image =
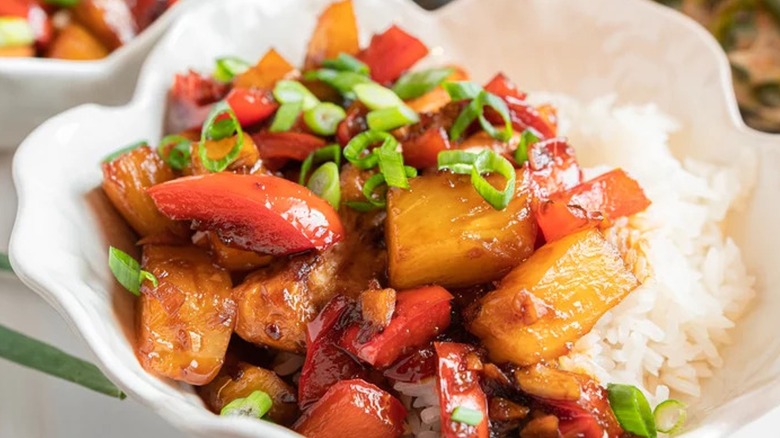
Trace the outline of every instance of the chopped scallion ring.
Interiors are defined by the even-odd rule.
[[[335,134],[339,123],[346,118],[346,114],[343,108],[335,104],[328,102],[323,102],[310,109],[305,111],[303,117],[306,124],[311,130],[317,134],[324,136],[329,136]]]
[[[244,139],[243,131],[237,118],[234,112],[228,104],[224,101],[220,101],[213,106],[203,126],[198,151],[199,157],[205,168],[211,172],[220,172],[225,170],[238,156],[243,145]],[[234,132],[236,133],[236,137],[234,146],[224,157],[214,160],[208,156],[206,145],[206,140],[219,140],[225,138]],[[217,120],[224,115],[228,118]],[[216,125],[220,129],[214,129]]]
[[[374,210],[381,208],[369,202],[353,201],[347,201],[346,204],[349,207],[359,212],[366,212]]]
[[[118,282],[129,291],[138,297],[140,294],[140,288],[142,281],[147,280],[151,281],[154,287],[158,287],[158,280],[154,275],[147,271],[141,270],[138,262],[130,255],[112,246],[109,249],[109,258],[108,263],[111,271]]]
[[[344,53],[340,53],[337,58],[324,60],[322,64],[325,68],[341,71],[353,72],[361,75],[368,76],[370,72],[369,67],[364,63],[351,55]]]
[[[655,421],[647,399],[639,389],[632,385],[616,384],[609,384],[607,388],[608,398],[611,408],[620,425],[625,431],[644,438],[656,438],[657,434],[655,426]]]
[[[378,164],[381,174],[383,175],[388,186],[408,189],[409,185],[403,160],[402,153],[386,148],[378,148],[375,152],[378,158]]]
[[[187,167],[191,160],[191,140],[180,135],[169,135],[160,140],[157,152],[160,157],[172,168],[176,170],[181,170]]]
[[[344,97],[354,98],[354,92],[352,91],[355,85],[367,83],[372,83],[371,79],[361,74],[349,71],[339,71],[331,69],[318,69],[320,70],[309,71],[304,74],[303,78],[307,80],[318,80],[326,84],[340,92]]]
[[[304,85],[297,81],[289,80],[279,80],[276,84],[273,91],[274,98],[281,104],[297,102],[301,102],[303,111],[310,110],[320,103],[319,99],[307,89]]]
[[[248,62],[240,58],[231,56],[232,57],[224,57],[216,59],[216,68],[212,76],[219,81],[224,82],[231,82],[234,78],[234,77],[247,71],[252,66]]]
[[[284,103],[278,108],[273,121],[269,129],[270,132],[285,132],[290,130],[295,124],[302,111],[302,102],[292,102],[290,103]]]
[[[27,19],[19,17],[0,17],[0,47],[26,46],[34,43],[35,39],[34,31],[31,25]]]
[[[337,164],[333,162],[326,162],[317,169],[311,176],[308,182],[307,187],[314,193],[328,202],[334,209],[338,210],[340,202],[340,189],[339,168]]]
[[[236,416],[260,419],[269,412],[273,405],[273,401],[269,395],[265,392],[257,390],[253,392],[248,396],[244,398],[239,398],[235,399],[223,407],[220,413],[221,416]]]
[[[110,154],[103,159],[101,163],[108,163],[113,161],[123,155],[127,153],[140,147],[146,146],[149,142],[142,140],[133,143],[118,150]]]
[[[385,183],[385,177],[381,172],[373,175],[365,182],[362,190],[364,195],[368,200],[368,202],[377,207],[382,208],[386,207],[385,195],[387,187]],[[377,189],[382,189],[381,193],[376,193]]]
[[[464,108],[458,116],[450,129],[449,136],[452,141],[458,141],[471,124],[473,122],[481,115],[482,107],[480,103],[477,99],[474,99]]]
[[[379,131],[389,131],[404,126],[419,122],[419,115],[407,106],[403,104],[399,106],[374,110],[368,113],[366,117],[366,121],[369,129]]]
[[[378,84],[374,83],[364,83],[354,85],[353,90],[358,100],[368,108],[372,110],[402,106],[403,102],[393,91]]]
[[[491,150],[484,150],[477,155],[472,168],[471,177],[472,184],[478,193],[492,206],[498,210],[505,209],[514,196],[515,192],[516,174],[513,166],[507,159],[497,154]],[[505,189],[499,190],[492,186],[482,175],[486,173],[498,173],[506,178]]]
[[[541,139],[530,129],[525,129],[520,135],[518,144],[517,148],[514,153],[514,158],[517,165],[521,165],[528,160],[528,148],[539,141]]]
[[[310,170],[313,165],[328,161],[333,161],[339,167],[341,163],[341,147],[336,144],[325,146],[309,154],[306,159],[302,162],[299,179],[299,185],[306,185],[307,177]]]
[[[469,408],[462,406],[457,406],[453,411],[450,417],[452,421],[463,423],[472,426],[477,426],[483,421],[484,417],[483,413],[481,411]]]
[[[400,99],[407,100],[419,97],[429,92],[446,80],[455,70],[451,67],[442,67],[438,68],[434,68],[413,72],[409,72],[400,77],[394,85],[392,89]]]
[[[512,123],[507,104],[499,97],[486,91],[482,91],[476,100],[479,100],[483,108],[480,112],[479,121],[483,129],[492,137],[505,142],[509,140],[513,133]],[[484,106],[488,106],[500,114],[504,122],[504,130],[497,130],[484,116]]]
[[[658,404],[653,412],[656,428],[659,432],[673,434],[679,432],[683,427],[687,417],[686,404],[677,400],[669,399]]]
[[[364,170],[374,168],[378,163],[378,159],[376,155],[370,152],[366,155],[363,154],[370,146],[382,142],[382,147],[394,150],[398,147],[398,141],[390,134],[385,132],[369,130],[361,133],[352,138],[345,147],[343,153],[344,157],[351,163],[358,168]]]
[[[446,169],[458,174],[470,174],[477,156],[476,154],[460,150],[446,150],[439,153],[437,157],[438,165],[438,169],[441,170]]]
[[[482,91],[482,87],[473,82],[467,81],[456,81],[454,82],[444,82],[442,85],[445,90],[453,101],[467,100],[471,100],[476,98],[478,94]]]
[[[481,126],[490,136],[501,141],[507,141],[511,138],[513,131],[511,119],[507,105],[500,97],[485,91],[480,88],[475,96],[461,112],[456,120],[450,130],[450,137],[453,141],[458,140],[473,122],[478,119]],[[453,96],[461,97],[453,100],[462,100],[466,99],[473,94],[475,84],[463,82],[448,82],[443,85],[449,86],[448,92]],[[504,129],[500,130],[495,128],[484,116],[484,106],[492,108],[501,116],[504,122]],[[461,84],[456,86],[452,84]],[[467,86],[462,84],[471,84]]]

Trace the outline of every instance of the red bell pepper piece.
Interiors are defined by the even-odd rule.
[[[340,438],[349,437],[372,438],[391,438],[400,437],[404,430],[404,422],[407,412],[401,403],[394,397],[376,386],[359,379],[337,382],[313,405],[300,418],[293,427],[296,432],[309,438]]]
[[[353,322],[357,317],[355,313],[355,302],[343,296],[337,296],[329,302],[316,318],[307,325],[307,355],[302,369],[298,388],[299,392],[298,401],[300,408],[304,409],[321,398],[333,385],[342,380],[366,377],[366,372],[363,366],[338,346],[338,341],[342,335],[345,327]]]
[[[402,382],[415,383],[427,377],[435,376],[437,367],[437,358],[433,344],[429,345],[414,352],[398,360],[389,368],[384,371],[383,375],[388,378],[393,380]]]
[[[208,115],[212,104],[223,98],[228,91],[229,87],[209,77],[190,70],[187,74],[177,74],[174,78],[174,82],[169,92],[169,104],[166,119],[167,130],[171,132],[180,132],[191,129],[200,130]]]
[[[538,399],[544,407],[559,418],[559,433],[565,437],[574,436],[584,438],[620,438],[624,433],[617,420],[609,404],[605,389],[589,378],[583,375],[577,375],[581,390],[581,398],[576,401],[563,401],[544,399]]]
[[[568,145],[565,139],[559,138],[554,138],[533,144],[528,150],[528,161],[533,182],[536,186],[537,196],[542,199],[547,199],[553,194],[574,187],[582,182],[582,172],[576,160],[574,149]]]
[[[152,23],[170,7],[173,2],[169,0],[135,0],[134,2],[130,2],[131,6],[131,11],[140,31],[143,30]]]
[[[0,3],[0,16],[7,16],[25,18],[32,28],[35,39],[36,45],[39,50],[44,50],[53,39],[54,29],[49,16],[44,8],[37,2],[33,0],[2,0]]]
[[[520,100],[525,100],[527,96],[524,92],[520,91],[512,81],[507,76],[502,73],[497,73],[484,87],[485,90],[502,98],[511,97]]]
[[[193,220],[202,229],[216,232],[223,241],[232,243],[239,248],[269,254],[279,255],[290,254],[313,249],[323,250],[342,240],[344,229],[335,210],[326,202],[304,187],[290,181],[270,175],[242,175],[226,172],[176,179],[149,188],[148,192],[161,212],[173,220]]]
[[[382,34],[374,35],[369,46],[359,54],[358,58],[369,66],[372,79],[382,84],[391,83],[398,79],[401,75],[418,61],[427,55],[428,49],[420,40],[408,34],[394,24]]]
[[[266,160],[283,159],[283,160],[290,159],[297,161],[303,161],[312,152],[326,145],[326,141],[319,137],[310,134],[291,132],[286,132],[274,133],[266,131],[262,131],[251,136],[257,146],[261,157]]]
[[[480,385],[478,372],[468,369],[466,363],[466,356],[474,351],[473,347],[464,344],[445,342],[438,342],[434,344],[438,358],[438,365],[436,381],[441,409],[441,436],[447,438],[466,437],[488,438],[489,434],[489,424],[487,408],[487,398]],[[475,426],[451,420],[454,409],[459,407],[481,412],[482,420]]]
[[[548,114],[544,114],[540,113],[539,109],[526,102],[515,99],[511,97],[506,98],[513,127],[519,131],[525,130],[527,128],[532,128],[541,138],[548,139],[554,138],[557,134],[557,128],[555,124],[547,118]]]
[[[425,345],[448,327],[450,323],[451,303],[453,296],[446,290],[439,286],[430,286],[405,291],[398,293],[395,313],[389,324],[381,333],[377,333],[364,342],[361,338],[361,328],[357,326],[350,327],[346,332],[341,342],[342,347],[362,360],[377,368],[386,368],[403,355]]]
[[[439,152],[450,149],[451,145],[449,141],[449,136],[443,127],[433,127],[429,128],[420,135],[403,141],[402,146],[403,155],[405,164],[418,168],[436,167]]]
[[[622,169],[616,169],[576,186],[568,190],[552,194],[548,202],[543,203],[535,212],[538,223],[544,234],[545,238],[548,242],[589,227],[598,225],[602,219],[613,221],[618,218],[635,214],[644,210],[650,205],[650,201],[645,195],[640,185],[626,174]]]
[[[234,88],[227,94],[226,101],[233,110],[239,122],[242,126],[249,126],[262,121],[272,116],[279,106],[268,91],[254,88]]]

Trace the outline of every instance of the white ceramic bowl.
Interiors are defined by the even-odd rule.
[[[729,232],[742,248],[746,264],[757,279],[758,303],[733,332],[737,342],[725,351],[726,366],[705,384],[702,401],[692,408],[691,436],[725,436],[780,403],[780,317],[780,271],[776,265],[780,236],[774,229],[780,222],[780,137],[753,132],[742,124],[731,88],[729,66],[717,43],[694,22],[646,0],[491,0],[459,0],[436,12],[425,12],[407,0],[357,0],[356,7],[363,38],[395,21],[434,48],[434,62],[455,61],[467,66],[479,81],[503,69],[525,89],[561,91],[585,99],[616,92],[621,103],[654,102],[683,124],[671,141],[676,154],[723,163],[742,151],[758,157],[756,188],[745,213],[733,218]],[[132,349],[132,296],[117,290],[106,264],[106,247],[122,235],[100,233],[116,214],[99,208],[100,158],[120,146],[142,138],[154,141],[160,137],[167,89],[174,73],[189,68],[209,70],[215,57],[232,53],[255,60],[272,45],[291,60],[300,61],[316,15],[328,0],[297,0],[275,1],[232,0],[197,5],[167,33],[145,63],[135,97],[129,105],[117,109],[85,104],[43,123],[23,144],[15,157],[14,174],[19,197],[18,216],[11,242],[12,264],[22,280],[58,309],[98,356],[101,368],[127,392],[193,436],[286,437],[292,433],[265,422],[220,418],[206,411],[190,388],[154,378],[139,366]],[[92,212],[97,208],[103,219]]]
[[[132,96],[141,65],[151,49],[183,8],[183,2],[191,0],[183,0],[168,10],[138,36],[103,59],[94,61],[73,61],[39,58],[0,58],[0,151],[14,149],[37,126],[49,118],[69,108],[86,103],[97,103],[107,105],[117,105],[127,103]]]

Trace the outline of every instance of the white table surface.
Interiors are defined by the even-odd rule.
[[[138,403],[130,399],[120,401],[16,365],[0,359],[0,438],[83,438],[102,437],[121,438],[156,437],[177,438],[185,436]],[[94,361],[93,357],[81,340],[71,332],[63,320],[40,298],[16,279],[0,274],[0,323],[57,346],[70,353]],[[16,200],[11,177],[11,154],[0,154],[0,251],[6,252],[16,208]],[[767,415],[745,427],[731,438],[767,437],[780,436],[780,406]]]

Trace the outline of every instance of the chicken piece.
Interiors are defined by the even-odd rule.
[[[199,393],[212,411],[218,414],[224,406],[236,399],[246,397],[255,391],[262,391],[268,394],[274,402],[267,416],[275,423],[288,426],[296,420],[299,414],[295,389],[285,382],[272,371],[246,363],[240,362],[234,368],[226,366],[214,380],[207,385],[200,388]]]
[[[318,68],[322,62],[327,59],[335,58],[341,53],[353,55],[357,54],[359,47],[357,24],[351,0],[346,0],[330,4],[319,17],[318,21],[308,45],[305,62],[305,70]]]
[[[114,206],[137,233],[143,238],[145,243],[155,243],[168,242],[186,239],[189,233],[186,223],[172,221],[164,216],[159,212],[150,196],[146,193],[146,189],[160,183],[174,179],[175,174],[150,147],[144,146],[132,150],[121,155],[115,159],[102,165],[103,175],[102,187]]]
[[[83,27],[75,23],[70,23],[59,32],[46,52],[46,57],[51,58],[70,60],[94,60],[101,59],[107,56],[110,52],[103,44]]]
[[[72,9],[73,17],[93,34],[97,37],[100,42],[111,51],[116,49],[127,43],[137,35],[139,29],[128,3],[124,0],[80,0]]]
[[[386,237],[389,259],[389,273],[391,285],[397,289],[405,289],[427,284],[436,284],[446,287],[466,287],[499,279],[532,253],[538,229],[530,211],[529,191],[523,173],[518,173],[516,196],[504,210],[496,210],[479,195],[471,184],[469,176],[442,172],[411,179],[409,191],[395,188],[389,190],[386,227]],[[487,178],[492,184],[504,183],[498,175]]]
[[[544,360],[552,360],[566,353],[579,338],[589,331],[600,317],[627,296],[639,283],[626,267],[618,251],[595,230],[586,230],[547,244],[539,249],[528,259],[502,279],[498,288],[481,298],[468,329],[483,340],[493,362],[510,362],[520,365],[531,365]]]
[[[231,279],[226,271],[214,265],[206,251],[193,246],[168,246],[146,245],[143,249],[142,268],[154,274],[160,283],[155,288],[148,279],[142,283],[139,311],[138,338],[136,353],[143,367],[153,373],[195,385],[202,385],[211,381],[217,374],[222,366],[235,321],[235,304],[231,298]]]

